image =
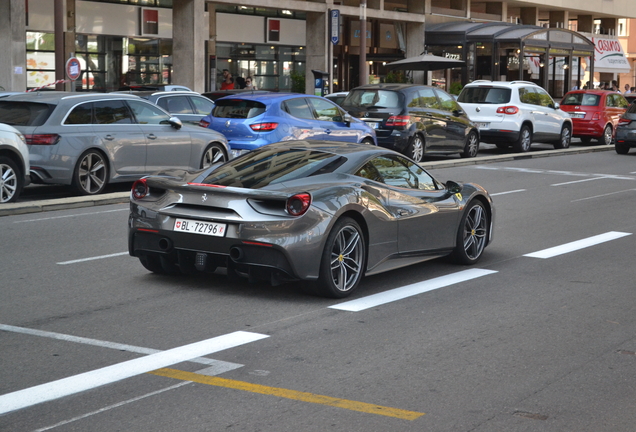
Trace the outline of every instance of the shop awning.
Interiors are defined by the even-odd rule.
[[[595,46],[595,53],[594,72],[609,73],[629,73],[631,69],[628,59],[625,56],[621,44],[618,39],[605,35],[590,35],[588,36]]]

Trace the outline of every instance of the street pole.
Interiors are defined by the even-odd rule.
[[[366,60],[366,12],[367,4],[366,0],[361,0],[360,7],[360,37],[359,74],[359,85],[366,85],[368,82],[368,68]]]

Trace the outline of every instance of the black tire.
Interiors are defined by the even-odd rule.
[[[463,158],[472,158],[477,156],[479,149],[479,137],[475,131],[471,131],[466,138],[464,148],[460,155]]]
[[[470,265],[479,261],[483,254],[488,238],[488,231],[489,227],[488,214],[482,202],[478,200],[473,200],[466,206],[466,210],[461,218],[461,222],[458,228],[455,248],[452,253],[452,257],[455,262],[462,264]]]
[[[17,201],[21,193],[24,186],[24,176],[19,169],[16,163],[8,157],[4,156],[0,156],[0,203],[8,203]]]
[[[374,146],[376,145],[374,141],[370,138],[366,138],[361,141],[361,144],[373,145]]]
[[[583,144],[587,145],[591,143],[591,138],[587,137],[581,137],[580,139],[582,143]]]
[[[523,125],[520,131],[519,137],[517,141],[513,145],[513,149],[515,152],[522,153],[528,152],[530,149],[532,141],[532,131],[528,125]]]
[[[79,195],[95,195],[101,193],[107,185],[109,172],[107,160],[103,154],[96,150],[88,150],[79,157],[73,176],[72,185]]]
[[[557,149],[565,149],[569,148],[571,139],[571,130],[569,126],[567,125],[563,125],[560,136],[560,140],[556,143],[554,144],[554,148]]]
[[[628,153],[630,148],[629,146],[616,142],[615,145],[615,150],[617,154],[624,155]]]
[[[423,139],[420,135],[416,133],[411,139],[405,153],[406,157],[407,156],[416,162],[421,162],[423,158],[425,144]]]
[[[613,141],[613,130],[612,126],[608,124],[604,129],[603,134],[599,139],[598,138],[600,144],[605,145],[611,145]]]
[[[226,162],[228,159],[228,157],[224,150],[223,146],[217,143],[209,144],[203,154],[201,161],[200,168],[203,169],[207,168],[214,164]]]
[[[365,238],[362,230],[356,221],[348,217],[344,217],[337,221],[328,236],[321,259],[319,278],[315,285],[314,292],[321,296],[333,298],[343,298],[349,296],[357,287],[364,274],[366,266],[366,251]]]

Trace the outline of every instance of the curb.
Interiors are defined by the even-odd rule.
[[[119,192],[94,196],[74,197],[19,203],[0,204],[0,217],[5,216],[25,214],[58,210],[89,207],[103,205],[129,203],[130,192]],[[518,153],[492,156],[478,157],[467,159],[457,159],[419,163],[424,169],[437,169],[491,163],[548,157],[597,152],[613,150],[614,146],[601,145],[581,148],[572,148],[557,150],[543,150],[526,153]]]

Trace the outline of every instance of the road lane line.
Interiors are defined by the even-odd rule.
[[[65,341],[106,348],[122,351],[131,352],[148,355],[163,352],[160,350],[130,345],[76,336],[59,333],[13,326],[4,324],[0,324],[0,331],[5,331]],[[239,368],[244,366],[241,364],[228,362],[201,357],[189,360],[190,362],[212,366],[216,369],[216,373],[220,373]]]
[[[575,251],[602,243],[617,239],[626,236],[631,235],[631,233],[615,232],[614,231],[572,242],[562,245],[546,249],[532,253],[523,255],[524,256],[545,259]]]
[[[102,259],[119,256],[126,255],[130,254],[128,253],[130,252],[120,252],[122,253],[118,253],[100,256],[86,258],[56,263],[56,264],[61,265],[65,265],[83,262]]]
[[[424,415],[423,413],[388,407],[362,402],[299,391],[261,385],[240,381],[208,376],[195,373],[166,368],[150,371],[150,374],[204,384],[262,394],[269,395],[300,401],[325,405],[339,408],[408,420],[414,420]]]
[[[111,405],[102,408],[64,421],[42,428],[34,430],[34,432],[43,432],[89,417],[131,403],[174,389],[190,384],[192,382],[183,382],[178,384],[127,400]]]
[[[509,194],[523,192],[527,190],[525,189],[518,189],[520,190],[515,190],[503,192],[495,193],[490,193],[490,196],[495,196]]]
[[[598,195],[579,199],[573,200],[570,202],[575,202],[588,200],[593,199],[600,198],[617,194],[623,194],[621,193],[636,191],[636,189],[626,189],[628,190],[617,191],[605,194]]]
[[[498,272],[481,269],[469,269],[452,274],[416,283],[376,294],[358,299],[331,306],[329,308],[353,312],[357,312],[377,306],[406,298],[430,291]]]
[[[49,220],[65,218],[81,216],[90,215],[94,215],[113,212],[125,211],[129,211],[129,207],[122,209],[111,210],[107,210],[96,212],[79,213],[77,214],[57,216],[43,218],[23,220],[13,221],[13,223],[21,223],[30,222],[45,221]]]
[[[590,178],[579,180],[573,181],[560,183],[554,184],[549,185],[551,186],[559,186],[573,184],[591,181],[601,179],[606,179],[609,177],[592,177],[594,178]]]
[[[0,396],[0,415],[21,409],[109,384],[192,359],[269,337],[268,335],[241,331],[236,332],[197,342],[102,368],[10,393]]]

